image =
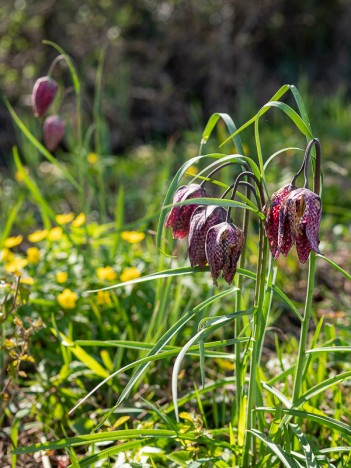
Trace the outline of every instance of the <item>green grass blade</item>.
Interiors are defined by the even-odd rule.
[[[183,436],[172,430],[154,429],[127,429],[125,430],[109,431],[91,434],[65,438],[55,441],[35,444],[27,447],[16,448],[12,453],[21,454],[32,453],[43,450],[55,450],[70,447],[80,446],[103,442],[111,442],[120,440],[124,440],[136,438],[147,437],[168,438],[172,437],[187,438],[188,435],[190,440],[194,440],[194,436],[190,433]]]
[[[29,190],[32,194],[34,199],[37,203],[41,213],[44,226],[47,230],[51,228],[51,224],[50,219],[55,223],[55,213],[47,203],[45,199],[42,195],[37,185],[29,176],[25,170],[20,159],[17,148],[13,147],[13,153],[14,161],[17,169],[21,175],[25,184]]]
[[[43,44],[49,45],[56,49],[59,54],[64,58],[69,68],[70,73],[71,75],[74,88],[76,94],[80,94],[80,83],[75,68],[71,59],[66,53],[63,48],[54,42],[49,40],[42,40]]]
[[[68,346],[71,352],[87,367],[94,372],[94,374],[98,376],[106,379],[109,375],[108,371],[104,368],[91,356],[82,348],[76,344],[61,332],[60,333],[61,339],[66,346]],[[53,327],[52,332],[57,337],[57,332]]]
[[[251,125],[255,122],[258,116],[258,114],[256,114],[232,134],[223,142],[221,143],[220,148],[230,141],[233,138]],[[279,99],[290,89],[290,85],[283,85],[272,97],[269,102],[273,101],[277,101]],[[265,108],[261,114],[262,115],[268,111],[270,109],[266,108]]]
[[[345,277],[350,280],[351,280],[351,275],[346,271],[330,259],[325,256],[320,254],[316,254],[316,257],[324,260],[331,265],[331,266]]]
[[[307,419],[319,423],[324,426],[328,427],[331,430],[343,434],[349,438],[351,438],[351,427],[350,425],[334,419],[330,417],[324,416],[317,414],[299,410],[293,409],[283,409],[283,412],[289,415],[304,419]]]
[[[249,432],[259,439],[266,445],[268,449],[274,453],[281,461],[283,465],[284,466],[288,468],[298,468],[297,464],[296,463],[280,446],[276,444],[263,433],[255,429],[253,429],[249,430]]]
[[[290,423],[289,425],[298,439],[302,447],[304,454],[305,454],[306,468],[319,468],[320,465],[318,463],[315,455],[313,451],[307,438],[298,425],[294,423]]]
[[[268,158],[264,164],[264,171],[273,159],[274,160],[277,156],[278,156],[283,153],[289,151],[298,151],[302,152],[306,151],[302,149],[297,147],[287,147],[275,152]]]
[[[178,397],[178,376],[180,369],[181,364],[186,354],[192,345],[203,339],[218,328],[228,323],[234,319],[244,316],[250,315],[253,313],[253,309],[247,309],[249,310],[240,311],[227,315],[219,317],[208,319],[203,319],[207,321],[206,322],[201,330],[192,337],[183,347],[179,353],[176,360],[173,368],[172,377],[172,384],[171,382],[172,389],[173,401],[174,409],[177,421],[179,421],[178,407],[177,403]]]
[[[312,133],[310,121],[308,115],[304,102],[298,90],[294,85],[290,85],[289,87],[292,94],[298,107],[301,116],[303,120],[310,130]]]
[[[12,227],[17,218],[17,216],[18,212],[21,207],[24,200],[24,195],[20,195],[19,199],[17,201],[13,207],[11,209],[7,217],[5,225],[2,230],[2,232],[0,236],[0,251],[3,247],[3,245],[6,238],[10,235]]]
[[[233,134],[236,132],[237,128],[233,120],[228,114],[224,113],[214,113],[210,118],[203,132],[202,137],[202,143],[206,144],[211,134],[219,119],[222,119],[227,127],[229,134]],[[242,154],[244,154],[241,138],[239,135],[235,135],[232,139],[237,151]]]
[[[80,192],[82,190],[79,184],[73,177],[67,169],[59,163],[56,159],[37,139],[28,129],[18,116],[8,100],[5,97],[4,100],[5,104],[12,118],[18,127],[24,135],[43,156],[60,171],[71,184]]]
[[[274,107],[279,109],[285,113],[294,123],[296,126],[303,134],[304,135],[308,137],[313,138],[313,136],[310,129],[307,125],[302,119],[297,112],[292,109],[291,107],[284,103],[277,101],[271,101],[266,104],[262,107],[264,108],[268,107],[269,108]]]

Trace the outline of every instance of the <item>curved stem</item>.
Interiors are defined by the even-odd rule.
[[[247,176],[252,178],[256,183],[256,185],[259,191],[261,204],[261,208],[265,204],[265,200],[263,188],[261,183],[255,175],[250,171],[243,171],[236,179],[233,185],[233,189],[231,197],[231,200],[234,200],[235,195],[237,190],[237,188],[240,182],[240,179]],[[230,218],[231,207],[229,207],[227,214],[227,223]]]
[[[307,285],[307,290],[303,322],[302,322],[298,353],[298,357],[295,374],[293,393],[293,402],[300,396],[304,373],[306,362],[307,364],[306,351],[310,321],[312,313],[313,294],[315,279],[316,259],[316,255],[314,251],[311,251],[309,259],[309,267]],[[314,138],[309,144],[307,148],[311,151],[312,146],[316,145],[316,159],[314,179],[314,192],[319,195],[320,189],[321,156],[321,146],[318,139]]]
[[[230,161],[223,164],[211,171],[206,177],[206,179],[201,182],[200,186],[203,187],[209,180],[211,176],[225,167],[230,166],[228,165],[238,164],[238,163],[234,161]],[[248,171],[250,168],[249,164],[245,162],[242,162],[244,163],[241,163]]]
[[[47,75],[49,78],[52,75],[55,67],[60,60],[65,60],[65,59],[64,55],[60,54],[55,58],[51,64],[48,72]]]

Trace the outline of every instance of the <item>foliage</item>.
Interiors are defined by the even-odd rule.
[[[344,225],[350,218],[350,207],[342,209],[337,200],[349,196],[340,189],[335,197],[333,170],[342,178],[342,166],[330,159],[324,165],[323,207],[326,213],[321,226],[321,255],[312,256],[317,268],[316,289],[305,296],[307,269],[299,266],[295,255],[269,263],[269,275],[254,271],[260,257],[258,227],[264,216],[251,200],[219,200],[219,191],[229,186],[240,164],[227,167],[211,186],[215,202],[232,208],[238,220],[246,207],[252,214],[245,256],[246,264],[238,268],[235,285],[226,287],[220,279],[217,291],[212,285],[208,268],[188,267],[184,246],[163,233],[163,223],[178,184],[207,176],[210,164],[233,160],[234,144],[239,152],[238,163],[246,160],[259,179],[266,173],[266,186],[269,193],[288,182],[300,167],[306,139],[313,136],[303,102],[295,87],[285,86],[256,115],[237,130],[229,117],[218,113],[211,118],[202,135],[202,146],[209,153],[201,154],[193,144],[198,135],[185,135],[185,143],[161,151],[147,146],[138,147],[122,159],[110,158],[99,143],[103,137],[98,100],[92,126],[80,119],[80,81],[75,81],[76,107],[66,120],[65,144],[52,155],[40,142],[40,123],[8,103],[9,110],[20,133],[18,149],[14,147],[11,174],[3,177],[3,198],[1,247],[2,303],[1,379],[5,386],[1,424],[8,451],[2,462],[25,467],[29,455],[64,466],[108,466],[111,460],[118,466],[237,466],[256,456],[256,466],[348,466],[351,447],[349,380],[351,375],[348,359],[350,337],[347,288],[350,279],[347,246],[350,237]],[[265,323],[255,328],[252,321],[259,316],[253,302],[255,281],[267,282],[263,305]],[[306,345],[297,362],[302,367],[302,377],[296,385],[296,362],[301,325]],[[250,371],[256,386],[255,396],[248,392],[246,373]],[[158,229],[159,210],[171,175],[176,170],[164,202]],[[72,63],[71,79],[79,78]],[[209,137],[217,132],[219,143]],[[233,321],[240,325],[233,334]]]

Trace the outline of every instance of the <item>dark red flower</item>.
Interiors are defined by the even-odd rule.
[[[223,271],[223,277],[228,284],[232,283],[236,270],[236,265],[242,251],[244,243],[244,232],[231,223],[223,222],[209,229],[207,234],[205,247],[206,255],[211,272],[214,285],[218,286],[217,281],[221,271]]]
[[[47,76],[45,76],[40,78],[35,82],[32,93],[32,103],[34,115],[36,117],[42,116],[47,110],[54,100],[57,93],[58,86],[56,81]]]
[[[310,190],[305,188],[300,188],[292,191],[286,199],[280,213],[279,236],[278,244],[281,252],[286,255],[291,247],[288,250],[285,245],[290,244],[292,238],[292,243],[296,242],[296,247],[299,259],[301,263],[305,263],[312,249],[319,254],[319,230],[322,210],[321,207],[321,200],[319,196]],[[285,241],[289,238],[289,242]]]
[[[49,151],[54,151],[62,139],[64,135],[64,130],[65,126],[63,121],[56,115],[54,115],[46,118],[43,125],[43,136],[45,145]]]
[[[224,208],[217,206],[211,205],[209,206],[198,206],[194,211],[191,218],[188,241],[188,253],[191,266],[197,266],[204,267],[207,263],[205,248],[206,237],[209,229],[214,226],[225,221],[227,214],[226,210]]]
[[[284,202],[291,192],[292,188],[290,184],[283,187],[273,194],[271,198],[263,208],[263,212],[266,216],[265,227],[265,231],[267,236],[269,240],[270,249],[274,259],[277,259],[280,253],[280,249],[278,245],[279,231],[279,216],[280,210]],[[283,250],[285,251],[290,241],[287,236],[286,240],[286,244],[285,249],[283,243],[282,244]],[[290,250],[292,244],[291,244],[288,250]]]
[[[179,239],[184,238],[189,232],[190,219],[194,211],[200,205],[196,204],[189,205],[177,206],[172,208],[167,218],[165,225],[167,228],[171,227],[173,231],[173,239]],[[179,187],[175,193],[173,200],[173,204],[190,199],[194,198],[209,197],[205,189],[199,185],[195,184],[189,184],[191,185]]]

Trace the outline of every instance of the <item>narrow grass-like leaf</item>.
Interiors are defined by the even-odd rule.
[[[19,156],[18,151],[16,147],[13,147],[13,153],[14,161],[17,169],[21,175],[25,184],[29,190],[32,194],[34,199],[38,204],[38,206],[41,212],[43,223],[46,229],[51,229],[51,224],[50,219],[55,222],[55,214],[42,195],[38,187],[35,182],[31,179],[25,170]]]
[[[103,367],[89,354],[82,348],[76,344],[61,332],[60,333],[61,339],[66,346],[69,346],[70,351],[85,365],[94,372],[94,374],[100,377],[105,378],[109,376],[108,371]],[[52,328],[52,333],[57,336],[56,328]]]
[[[298,410],[294,409],[283,409],[283,412],[289,415],[294,416],[300,418],[307,419],[321,424],[327,427],[333,431],[337,431],[343,434],[349,438],[351,438],[351,426],[347,424],[329,417],[313,413]]]
[[[323,347],[311,349],[306,351],[306,353],[315,354],[317,354],[327,352],[351,352],[351,346],[325,346],[327,347]]]
[[[210,118],[203,132],[202,137],[202,143],[206,144],[211,134],[219,119],[222,119],[227,127],[229,134],[233,134],[236,132],[237,128],[233,120],[228,114],[224,113],[214,113]],[[241,138],[239,135],[235,135],[232,139],[237,151],[240,153],[244,154]]]
[[[292,94],[298,107],[301,117],[312,133],[309,117],[303,100],[298,90],[294,85],[290,85],[289,87]]]
[[[152,360],[157,360],[170,355],[173,355],[174,351],[166,351],[162,356],[158,354],[167,344],[178,331],[193,317],[214,302],[231,293],[238,288],[231,288],[207,299],[190,311],[182,316],[158,341],[151,350],[146,357],[128,365],[116,371],[104,380],[90,392],[81,400],[77,404],[70,412],[71,413],[74,411],[85,401],[99,388],[112,378],[120,373],[136,366],[138,367],[123,391],[118,400],[116,405],[106,414],[103,420],[98,426],[99,427],[114,411],[127,396],[135,384],[144,373]],[[176,352],[177,355],[178,350]]]
[[[296,463],[280,446],[276,444],[263,433],[255,429],[253,429],[249,430],[249,432],[259,439],[278,457],[281,461],[283,465],[284,466],[288,468],[297,468],[297,464]]]
[[[185,344],[178,355],[173,368],[172,377],[172,389],[173,401],[174,409],[177,421],[179,421],[178,408],[177,404],[178,396],[178,376],[181,364],[187,352],[192,345],[203,339],[218,328],[235,319],[243,316],[252,315],[254,309],[247,309],[249,310],[239,311],[228,315],[215,318],[208,319],[204,329],[203,328],[199,331]]]
[[[294,111],[291,107],[286,104],[282,102],[276,101],[270,101],[262,107],[263,108],[261,109],[274,107],[279,109],[285,113],[295,124],[300,131],[304,135],[308,137],[313,138],[313,136],[310,129],[296,111]],[[260,116],[260,111],[259,114]]]
[[[55,450],[70,447],[92,444],[106,441],[111,442],[119,440],[125,440],[129,439],[147,437],[168,438],[172,437],[185,438],[191,440],[196,439],[192,433],[188,433],[184,436],[172,430],[154,429],[125,429],[127,430],[108,431],[66,438],[55,441],[40,443],[25,447],[16,448],[12,453],[19,454],[31,453],[43,450]]]
[[[339,272],[345,277],[351,281],[351,277],[350,273],[349,273],[342,268],[330,259],[325,256],[320,254],[316,254],[316,257],[324,260],[328,263],[336,270]]]
[[[302,447],[304,454],[305,454],[306,468],[319,468],[320,465],[318,463],[315,455],[313,451],[307,438],[298,425],[294,423],[290,423],[289,425],[298,439]]]
[[[82,190],[79,184],[73,177],[67,169],[57,161],[55,157],[46,149],[28,129],[22,121],[18,116],[8,100],[5,97],[4,100],[5,104],[12,118],[16,124],[25,136],[44,157],[59,170],[72,185],[80,192]]]
[[[297,151],[304,152],[304,150],[300,148],[296,147],[288,147],[280,150],[271,155],[265,162],[264,165],[264,171],[273,159],[279,155],[285,152],[292,151]]]
[[[285,407],[290,408],[292,407],[292,404],[290,400],[276,388],[272,387],[265,382],[261,382],[262,387],[273,395],[277,397],[279,401],[283,403]]]
[[[21,195],[15,204],[11,209],[6,219],[6,222],[2,230],[0,237],[0,251],[3,247],[3,245],[6,238],[10,235],[11,231],[13,225],[16,220],[18,212],[21,207],[24,200],[24,195]]]
[[[70,73],[72,78],[73,84],[75,91],[76,94],[80,94],[80,83],[75,68],[71,59],[68,54],[67,55],[64,49],[54,42],[49,40],[42,40],[43,44],[49,45],[55,49],[65,60],[69,68]]]
[[[138,448],[149,443],[153,439],[149,438],[145,438],[142,440],[140,440],[129,442],[119,444],[100,451],[92,455],[87,456],[83,458],[79,461],[79,468],[89,468],[95,466],[95,463],[104,460],[117,454],[121,452],[128,452],[129,450]],[[71,464],[68,468],[73,468]]]
[[[293,408],[298,408],[310,399],[318,394],[325,391],[333,386],[342,382],[345,380],[351,380],[351,370],[325,380],[308,390],[296,400],[293,404]]]
[[[220,148],[230,141],[233,138],[251,125],[255,122],[258,116],[258,114],[256,114],[232,134],[223,142],[221,143]],[[269,102],[273,101],[277,101],[279,99],[290,89],[290,85],[283,85],[272,97]],[[261,116],[269,110],[269,108],[266,108],[262,111]]]

